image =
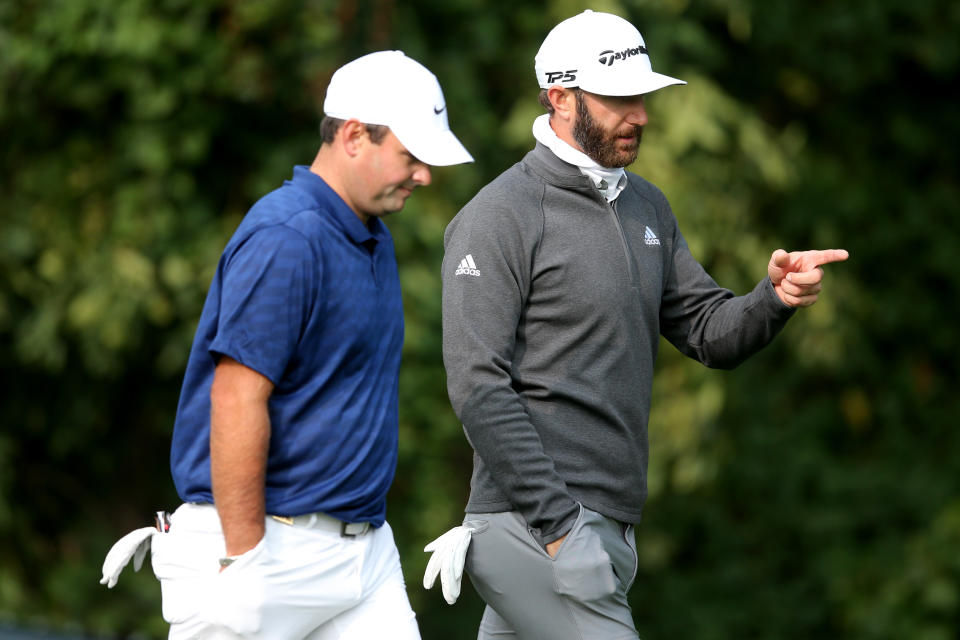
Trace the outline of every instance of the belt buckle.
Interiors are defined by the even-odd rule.
[[[341,522],[340,533],[341,537],[350,538],[356,538],[357,536],[365,534],[370,528],[370,524],[367,522],[353,523]],[[359,527],[359,531],[355,533],[349,533],[347,528],[353,525],[357,525]]]

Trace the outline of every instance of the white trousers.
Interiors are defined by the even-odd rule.
[[[389,524],[352,538],[327,530],[282,523],[267,517],[265,535],[258,545],[221,572],[217,561],[226,552],[218,514],[212,505],[183,504],[171,517],[170,531],[152,536],[152,565],[162,587],[163,618],[171,625],[170,640],[207,639],[308,640],[420,640],[418,627],[406,593],[397,550]]]

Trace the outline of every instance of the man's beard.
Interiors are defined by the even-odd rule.
[[[626,167],[636,160],[641,139],[643,127],[634,125],[625,125],[631,129],[617,132],[608,132],[595,122],[591,116],[581,91],[576,91],[577,117],[573,130],[573,137],[585,154],[602,167],[611,168]],[[619,135],[632,135],[636,137],[636,144],[627,149],[619,148]]]

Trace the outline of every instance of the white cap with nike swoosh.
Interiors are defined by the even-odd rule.
[[[443,166],[472,162],[473,158],[449,128],[445,99],[436,76],[425,67],[400,51],[380,51],[363,56],[340,67],[333,75],[327,90],[323,108],[325,115],[345,120],[353,118],[367,124],[388,126],[397,138],[412,155],[428,165]]]

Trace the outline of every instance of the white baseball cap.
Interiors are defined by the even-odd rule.
[[[628,96],[644,94],[675,84],[687,84],[684,81],[654,72],[643,38],[637,28],[623,18],[610,14],[587,10],[582,13],[567,19],[555,26],[546,37],[535,58],[535,69],[540,87],[546,89],[552,86],[577,87],[595,94],[614,96]]]
[[[471,162],[473,158],[450,130],[445,101],[439,82],[432,72],[400,51],[381,51],[365,55],[342,66],[334,73],[328,86],[323,109],[327,116],[345,120],[353,118],[367,124],[388,126],[397,138],[413,156],[429,165],[442,166]]]

